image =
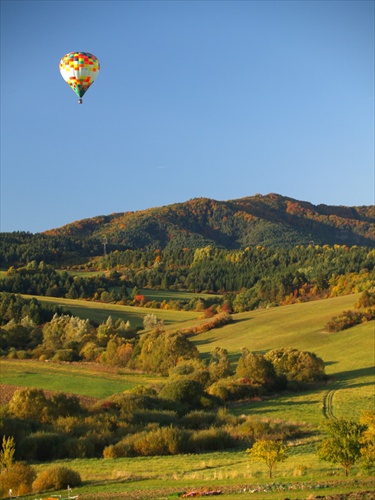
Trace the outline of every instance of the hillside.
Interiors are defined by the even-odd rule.
[[[197,247],[211,245],[231,249],[257,245],[290,247],[300,244],[337,244],[375,246],[375,211],[373,206],[354,207],[317,205],[274,194],[264,196],[257,195],[235,200],[221,201],[204,198],[193,199],[186,202],[134,212],[118,213],[81,220],[56,229],[49,230],[44,234],[62,237],[107,241],[108,250],[128,248],[144,248],[151,245],[158,248]]]

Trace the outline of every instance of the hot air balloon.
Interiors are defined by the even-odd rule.
[[[98,59],[93,55],[87,52],[72,52],[65,55],[61,60],[59,66],[60,72],[63,78],[69,85],[79,98],[78,103],[82,105],[82,97],[98,76],[100,69],[100,64]]]

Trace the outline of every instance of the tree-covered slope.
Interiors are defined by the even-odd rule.
[[[308,244],[312,241],[316,244],[338,244],[375,246],[375,207],[354,207],[315,205],[274,194],[263,196],[257,195],[236,200],[220,201],[204,198],[200,198],[181,203],[134,212],[128,212],[96,217],[75,222],[47,232],[46,234],[73,237],[81,236],[98,239],[107,238],[110,245],[119,245],[131,248],[140,248],[152,245],[161,248],[172,246],[198,247],[210,244],[227,248],[238,248],[255,245],[272,246],[293,246],[299,244]]]
[[[12,265],[23,265],[33,260],[44,261],[60,266],[81,262],[117,250],[156,248],[174,251],[186,248],[194,249],[209,246],[229,249],[243,249],[247,247],[292,248],[298,245],[336,245],[375,247],[375,210],[373,206],[354,207],[315,205],[274,194],[264,196],[256,195],[236,200],[218,201],[206,198],[199,198],[180,203],[139,211],[110,214],[77,221],[42,233],[0,233],[0,268],[6,268]]]

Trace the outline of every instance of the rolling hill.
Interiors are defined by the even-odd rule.
[[[231,249],[257,245],[291,247],[299,244],[306,245],[312,242],[321,245],[343,244],[375,247],[375,210],[373,206],[352,207],[340,206],[316,205],[275,194],[251,196],[235,200],[221,201],[205,198],[199,198],[180,203],[133,212],[116,213],[77,221],[59,228],[49,230],[44,234],[68,238],[79,238],[100,241],[108,241],[108,250],[154,246],[158,248],[179,247],[199,247],[210,245]]]

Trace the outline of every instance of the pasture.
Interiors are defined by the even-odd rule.
[[[259,401],[245,402],[226,409],[230,412],[300,423],[316,431],[325,417],[332,416],[357,419],[362,410],[375,408],[374,375],[375,347],[374,322],[366,323],[338,333],[325,333],[324,326],[331,318],[345,310],[353,309],[358,296],[348,296],[236,314],[232,324],[196,336],[191,339],[205,358],[217,346],[228,349],[234,367],[237,363],[242,346],[261,353],[280,347],[293,347],[314,352],[324,360],[330,381],[305,392],[283,394]],[[359,468],[355,467],[350,478],[345,478],[341,469],[318,460],[315,450],[318,435],[313,433],[309,438],[290,444],[290,457],[278,466],[275,478],[270,482],[265,465],[250,462],[245,451],[229,451],[190,455],[109,459],[83,459],[65,460],[60,463],[79,472],[84,484],[72,492],[85,500],[117,498],[168,499],[177,498],[183,492],[201,488],[221,488],[223,492],[219,497],[228,500],[254,497],[250,491],[258,492],[256,497],[273,500],[307,498],[312,495],[371,491],[375,489],[374,477],[363,474]],[[157,384],[163,381],[161,377],[117,369],[106,369],[90,364],[58,364],[2,359],[1,366],[1,383],[63,391],[96,398],[101,398],[141,385]],[[102,321],[108,317],[128,319],[141,324],[143,315],[153,312],[164,319],[168,331],[196,323],[200,313],[154,310],[80,301],[43,298],[42,300],[63,304],[74,314]],[[45,469],[49,464],[36,464],[37,471]],[[36,495],[29,496],[24,499],[32,500]]]
[[[110,315],[114,321],[118,319],[129,321],[132,327],[143,327],[143,317],[150,313],[155,313],[159,319],[163,319],[166,326],[174,324],[174,328],[181,326],[186,322],[197,319],[202,313],[191,311],[178,311],[163,309],[152,309],[141,307],[130,306],[108,303],[100,303],[86,300],[59,298],[61,297],[45,297],[26,295],[22,296],[28,298],[35,297],[41,302],[57,305],[61,306],[65,311],[70,311],[72,315],[77,316],[83,319],[89,319],[99,324],[105,322]]]
[[[374,477],[362,477],[359,468],[354,469],[352,478],[345,478],[338,469],[333,469],[325,463],[319,462],[314,452],[301,448],[291,449],[289,458],[278,466],[274,479],[270,482],[265,466],[250,462],[246,452],[217,452],[194,455],[165,456],[129,458],[120,458],[115,460],[93,459],[89,460],[79,459],[68,461],[54,462],[54,465],[68,466],[79,472],[83,481],[83,486],[73,489],[73,494],[79,494],[81,499],[87,500],[130,499],[178,499],[184,492],[207,489],[223,491],[219,498],[230,500],[253,498],[260,498],[264,500],[300,499],[315,498],[310,495],[326,495],[337,493],[374,491]],[[45,469],[46,465],[35,465],[37,471]],[[36,494],[23,497],[28,500],[35,500]],[[66,491],[60,491],[62,495],[66,496]]]
[[[324,360],[327,374],[331,380],[324,386],[313,388],[307,392],[283,395],[257,402],[246,403],[233,409],[234,414],[248,413],[286,420],[311,423],[316,426],[327,415],[358,417],[362,409],[373,409],[375,405],[374,383],[375,341],[373,321],[336,333],[325,333],[324,326],[333,316],[352,308],[357,299],[357,294],[324,300],[254,311],[233,315],[234,323],[212,330],[190,338],[205,359],[216,346],[227,349],[234,368],[237,363],[242,347],[248,347],[251,351],[264,353],[269,350],[281,347],[290,347],[314,352]],[[23,361],[1,360],[2,383],[57,390],[98,398],[104,398],[115,392],[121,392],[139,385],[153,384],[158,377],[121,370],[103,370],[100,366],[80,364],[69,365],[37,362],[29,360]],[[78,316],[104,322],[109,315],[114,319],[121,318],[130,321],[132,325],[141,325],[143,316],[151,311],[165,320],[167,332],[197,323],[200,313],[194,312],[149,309],[60,298],[37,298],[44,301],[61,304]]]

